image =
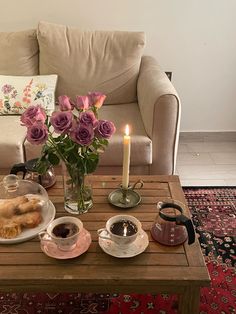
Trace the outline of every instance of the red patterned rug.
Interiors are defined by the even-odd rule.
[[[236,259],[235,250],[236,228],[236,188],[227,187],[225,188],[184,188],[184,192],[190,209],[192,213],[193,220],[207,265],[211,278],[211,288],[201,288],[200,310],[199,314],[231,314],[236,313],[236,286],[235,267]],[[47,293],[25,293],[20,294],[12,293],[6,294],[0,293],[0,314],[50,314],[54,313],[61,314],[98,314],[173,314],[177,313],[177,300],[176,296],[163,294],[159,295],[152,295],[148,294],[142,295],[135,294],[127,295],[90,294],[68,293],[51,294]]]

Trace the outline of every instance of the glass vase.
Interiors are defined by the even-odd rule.
[[[93,206],[92,191],[92,187],[89,181],[89,176],[80,172],[79,170],[70,166],[71,168],[63,167],[63,175],[64,197],[64,207],[66,211],[72,214],[81,214],[85,213]]]

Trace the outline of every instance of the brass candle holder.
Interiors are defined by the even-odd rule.
[[[134,191],[135,187],[139,189],[143,187],[143,180],[139,180],[132,185],[134,186],[130,186],[127,188],[123,188],[122,186],[119,188],[111,192],[108,197],[108,201],[115,206],[121,208],[131,208],[137,206],[141,201],[141,197],[138,192]]]

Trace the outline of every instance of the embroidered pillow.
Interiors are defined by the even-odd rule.
[[[55,107],[55,92],[57,81],[57,75],[51,75],[29,76],[10,76],[0,75],[0,115],[17,114],[21,114],[31,105],[41,104],[49,113],[53,111]]]

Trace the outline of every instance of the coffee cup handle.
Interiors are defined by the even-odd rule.
[[[52,239],[46,231],[42,231],[38,233],[38,234],[40,241],[47,241],[52,242]]]
[[[111,238],[108,232],[105,228],[101,228],[103,229],[99,229],[97,232],[98,236],[103,239],[111,240]],[[103,232],[107,234],[106,235],[102,235]]]

